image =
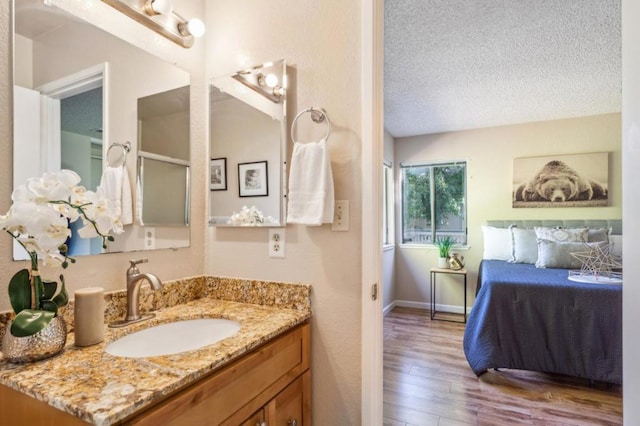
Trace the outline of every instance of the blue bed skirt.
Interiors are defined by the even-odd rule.
[[[465,331],[463,344],[465,355],[473,371],[478,375],[491,368],[504,368],[528,370],[562,374],[616,384],[622,384],[622,285],[614,285],[578,283],[568,280],[568,269],[539,269],[533,265],[483,259],[479,269],[476,301],[470,314]]]

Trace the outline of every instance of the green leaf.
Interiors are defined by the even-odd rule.
[[[29,269],[22,269],[15,274],[11,279],[8,288],[10,302],[13,309],[16,314],[20,313],[22,310],[31,308],[31,286],[29,273]]]
[[[69,298],[66,289],[64,276],[61,274],[60,276],[61,288],[58,294],[53,298],[53,302],[59,307],[65,306],[68,302]]]
[[[44,281],[43,279],[44,292],[42,296],[43,299],[49,300],[53,298],[57,289],[57,282],[53,281]]]
[[[46,299],[48,300],[42,300],[41,303],[41,309],[44,310],[57,314],[58,306],[53,300]]]
[[[19,313],[17,314],[12,323],[10,330],[11,334],[16,337],[23,337],[30,336],[44,329],[51,321],[55,315],[53,312],[41,310],[24,309]]]

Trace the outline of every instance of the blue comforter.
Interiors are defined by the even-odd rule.
[[[484,259],[479,267],[477,297],[466,326],[463,345],[466,357],[473,371],[478,375],[490,368],[505,368],[529,370],[563,374],[600,381],[618,384],[622,383],[622,285],[614,285],[578,283],[568,280],[568,271],[564,269],[541,269],[529,264],[519,264]]]

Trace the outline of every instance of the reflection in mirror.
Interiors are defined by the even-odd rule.
[[[140,148],[138,155],[138,175],[142,197],[142,222],[146,225],[183,226],[189,225],[189,100],[189,85],[176,89],[138,99],[139,144]],[[172,194],[171,198],[165,195]]]
[[[243,70],[228,76],[212,80],[210,91],[210,151],[212,159],[210,165],[210,224],[217,226],[284,226],[286,183],[286,101],[287,81],[286,64],[283,60]],[[262,214],[264,220],[253,221],[255,210]],[[252,212],[239,216],[244,207]]]
[[[131,142],[131,153],[124,157],[124,171],[132,184],[136,182],[136,153],[140,149],[138,139],[137,100],[158,93],[172,93],[173,89],[189,87],[189,74],[173,65],[89,24],[59,7],[49,5],[44,0],[16,0],[13,9],[15,13],[14,64],[14,186],[23,183],[27,178],[66,168],[76,171],[81,177],[83,186],[93,190],[99,185],[107,164],[106,155],[111,144]],[[109,245],[108,252],[143,250],[149,248],[145,243],[143,226],[139,220],[125,226],[125,233],[117,236],[116,241]],[[155,248],[188,247],[190,230],[159,227],[155,231]],[[101,244],[80,239],[71,242],[73,255],[103,253]],[[187,118],[187,138],[180,141],[180,149],[187,152],[187,157],[179,157],[188,162],[189,143]],[[140,195],[131,185],[132,205],[141,204],[135,201]],[[184,200],[186,191],[181,187],[177,198]],[[165,200],[174,197],[164,191]],[[140,212],[135,211],[133,216],[140,217]]]

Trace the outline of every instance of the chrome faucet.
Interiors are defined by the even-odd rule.
[[[127,304],[127,313],[125,319],[110,324],[110,327],[120,327],[152,318],[156,315],[154,314],[148,314],[140,315],[139,310],[139,298],[140,288],[143,281],[147,279],[153,290],[157,290],[162,287],[162,283],[158,277],[149,273],[141,273],[136,265],[148,262],[147,258],[137,260],[130,260],[130,266],[126,272]]]

